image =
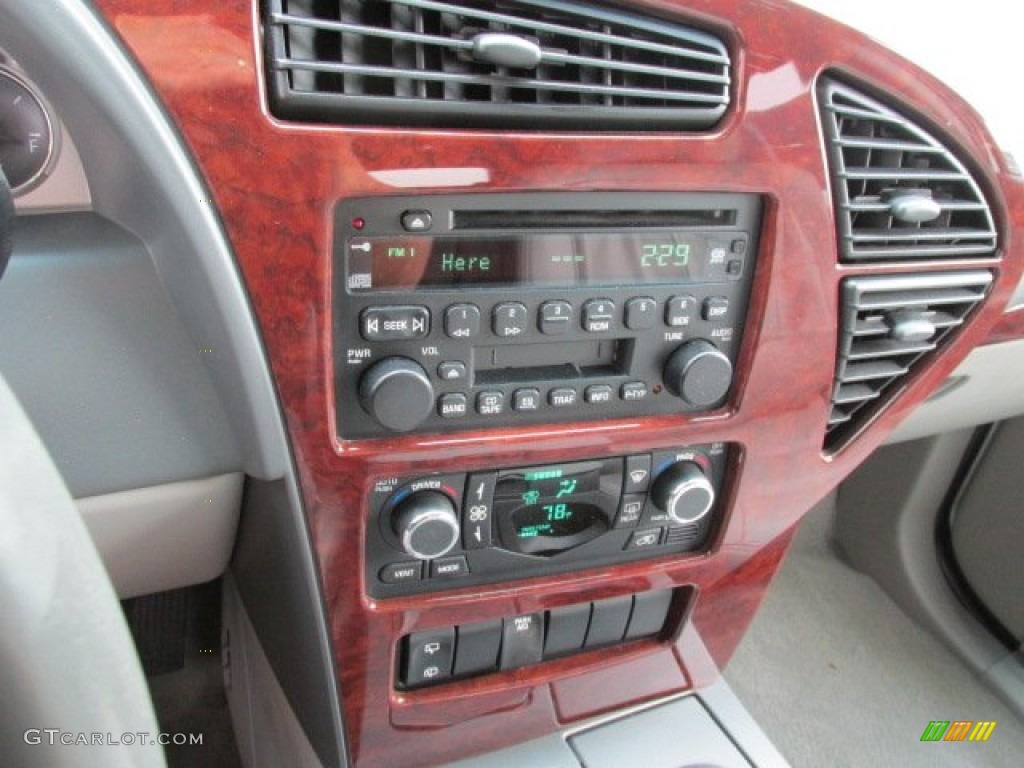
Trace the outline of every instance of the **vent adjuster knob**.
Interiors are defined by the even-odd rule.
[[[901,189],[885,190],[882,195],[882,200],[889,205],[891,215],[896,219],[902,222],[912,224],[933,221],[942,214],[942,206],[933,198],[932,190],[925,188]]]
[[[540,64],[542,57],[542,50],[539,44],[527,38],[507,33],[479,33],[472,38],[472,55],[475,60],[496,66],[517,69],[534,69]]]
[[[885,321],[890,330],[889,335],[892,339],[910,342],[929,341],[935,334],[937,329],[933,322],[923,313],[906,310],[899,310],[885,314]]]

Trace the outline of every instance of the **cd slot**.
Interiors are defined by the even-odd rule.
[[[610,229],[705,227],[735,226],[737,218],[736,210],[712,208],[708,209],[676,210],[452,210],[452,229],[465,231],[486,230],[555,230]]]
[[[624,375],[628,370],[629,351],[634,341],[630,339],[563,343],[539,343],[478,347],[474,348],[474,372],[476,385],[569,380]]]

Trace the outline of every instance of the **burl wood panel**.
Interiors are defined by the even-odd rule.
[[[253,4],[198,0],[99,0],[97,5],[138,61],[177,124],[211,188],[242,270],[266,344],[298,466],[337,656],[347,736],[355,765],[424,765],[538,736],[591,709],[585,698],[599,688],[601,710],[710,681],[727,661],[750,621],[799,518],[871,452],[897,422],[945,377],[968,350],[988,337],[1021,274],[1024,195],[981,124],[965,104],[934,80],[855,33],[781,0],[638,0],[637,4],[715,30],[730,42],[735,60],[734,106],[718,128],[706,134],[552,136],[504,133],[330,127],[280,123],[265,113],[259,35]],[[391,193],[544,190],[742,191],[764,195],[767,209],[755,284],[733,401],[716,414],[595,422],[572,428],[479,431],[465,434],[341,442],[333,432],[335,410],[359,405],[333,402],[330,328],[331,207],[339,198]],[[942,358],[913,376],[901,397],[840,455],[828,459],[821,451],[834,363],[838,282],[844,275],[901,271],[900,266],[836,267],[833,218],[812,90],[817,75],[832,65],[879,91],[906,96],[917,113],[973,153],[975,169],[996,202],[1004,239],[1015,251],[1003,263],[990,301]],[[465,470],[567,460],[719,440],[743,445],[723,505],[727,522],[711,555],[656,561],[516,584],[376,602],[365,596],[361,562],[367,493],[376,478],[459,467]],[[648,643],[407,694],[394,692],[393,653],[399,637],[409,631],[506,616],[602,597],[689,584],[699,591],[691,622],[671,646]],[[650,674],[674,668],[661,684]]]

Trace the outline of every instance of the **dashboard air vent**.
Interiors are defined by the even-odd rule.
[[[562,128],[605,130],[705,129],[715,124],[730,103],[730,58],[721,40],[696,29],[588,4],[532,0],[470,0],[458,3],[429,0],[265,0],[264,27],[272,111],[279,117],[338,123],[529,129]]]
[[[835,197],[841,260],[853,262],[993,256],[997,241],[991,210],[975,180],[951,151],[923,129],[883,104],[833,80],[823,80],[820,95]]]
[[[876,409],[871,406],[885,400],[884,396],[895,392],[897,383],[927,356],[941,346],[949,335],[984,297],[994,277],[989,271],[977,270],[916,275],[848,278],[842,282],[840,332],[835,379],[825,445],[830,450],[855,431]]]

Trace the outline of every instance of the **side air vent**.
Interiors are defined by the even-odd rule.
[[[471,0],[455,3],[426,0],[265,0],[264,27],[272,111],[279,117],[338,123],[535,129],[552,128],[646,131],[669,129],[703,130],[714,125],[727,109],[730,97],[730,58],[721,40],[698,30],[595,5],[535,0]]]
[[[896,391],[896,384],[930,353],[941,347],[949,335],[984,297],[993,279],[991,272],[978,270],[903,276],[867,277],[848,278],[842,282],[840,332],[831,410],[824,447],[835,448],[864,422],[889,393]]]
[[[991,210],[973,177],[947,147],[909,120],[879,102],[832,80],[824,80],[820,89],[824,127],[833,182],[841,260],[854,262],[975,257],[992,256],[998,243]]]

